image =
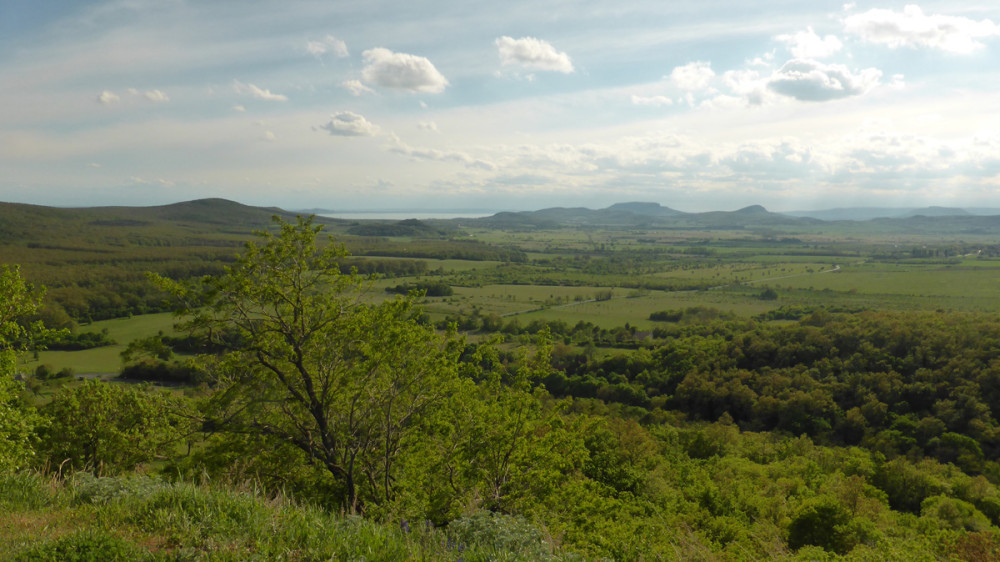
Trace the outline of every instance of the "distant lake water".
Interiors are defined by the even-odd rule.
[[[490,211],[446,212],[422,211],[398,212],[384,212],[380,211],[362,212],[353,211],[355,212],[345,212],[319,213],[318,216],[341,219],[352,220],[391,220],[420,219],[443,219],[476,218],[492,216],[496,212]]]

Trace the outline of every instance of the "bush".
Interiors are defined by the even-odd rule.
[[[523,518],[485,511],[481,511],[452,521],[446,529],[456,549],[462,550],[466,549],[502,552],[516,559],[542,560],[551,558],[551,547],[546,541],[543,533]]]
[[[123,367],[119,377],[124,380],[137,381],[165,382],[179,384],[196,385],[206,381],[206,374],[192,365],[174,361],[168,362],[151,359],[144,359],[137,362],[129,364]]]

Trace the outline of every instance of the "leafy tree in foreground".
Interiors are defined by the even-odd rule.
[[[39,323],[26,324],[24,320],[37,312],[42,297],[33,291],[32,287],[22,279],[17,267],[0,266],[0,470],[17,469],[32,455],[30,440],[35,419],[34,415],[21,404],[19,394],[21,385],[14,377],[17,357],[20,352],[29,349],[33,338],[44,331]]]
[[[179,438],[178,419],[179,406],[166,395],[131,386],[102,382],[92,379],[81,386],[63,389],[41,411],[48,421],[42,435],[41,451],[52,466],[64,466],[68,469],[91,470],[100,474],[111,475],[133,470],[140,464],[153,460],[164,453]]]
[[[275,234],[259,232],[260,242],[248,244],[243,255],[221,276],[205,278],[197,287],[171,286],[174,293],[199,307],[188,327],[203,330],[229,349],[211,368],[218,380],[207,410],[209,426],[232,434],[255,435],[296,447],[334,479],[343,507],[354,512],[394,500],[397,491],[398,461],[423,435],[416,429],[437,412],[457,381],[457,347],[417,322],[410,299],[402,298],[379,304],[366,304],[362,299],[365,280],[355,273],[343,274],[338,263],[348,255],[343,248],[328,242],[323,249],[316,247],[321,228],[300,217],[295,225],[275,219],[280,230]]]

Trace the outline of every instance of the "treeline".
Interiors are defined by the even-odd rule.
[[[675,291],[704,290],[720,284],[718,280],[702,279],[675,279],[644,276],[646,277],[631,276],[609,270],[598,273],[531,264],[511,263],[494,268],[469,271],[452,277],[453,284],[465,286],[479,286],[493,284],[587,287],[604,286],[611,286],[629,289]]]
[[[517,248],[496,246],[475,240],[439,240],[417,239],[405,242],[395,241],[386,238],[366,237],[346,237],[341,240],[354,256],[387,256],[409,258],[454,259],[481,261],[522,262],[528,261],[525,252]]]
[[[427,273],[428,266],[426,261],[401,259],[379,259],[347,258],[342,260],[338,264],[342,273],[348,274],[354,271],[363,275],[378,275],[384,277],[395,277],[421,275]]]
[[[446,283],[438,281],[433,282],[426,282],[406,283],[385,288],[386,292],[402,295],[406,295],[414,292],[422,294],[429,297],[441,297],[452,296],[454,292],[453,288]]]

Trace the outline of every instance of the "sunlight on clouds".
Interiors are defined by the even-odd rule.
[[[382,47],[364,51],[362,55],[366,65],[362,71],[362,76],[365,82],[383,87],[412,92],[429,93],[440,93],[449,85],[448,81],[427,58],[408,54],[394,52]]]
[[[673,104],[673,100],[665,96],[660,95],[647,97],[632,94],[630,99],[633,105],[644,106],[660,106],[671,105]]]
[[[811,59],[824,58],[840,51],[843,46],[842,42],[836,37],[832,35],[821,37],[810,26],[805,31],[801,31],[791,35],[779,35],[775,40],[786,45],[790,53],[796,58],[804,58]]]
[[[968,18],[942,15],[926,15],[918,5],[906,5],[902,12],[885,9],[873,9],[863,13],[849,16],[844,19],[845,30],[869,42],[883,44],[893,49],[903,47],[929,47],[960,54],[968,54],[985,46],[979,39],[1000,36],[1000,26],[987,19],[976,21]]]
[[[558,52],[549,42],[531,37],[525,37],[517,39],[507,36],[503,36],[495,40],[502,66],[509,66],[516,65],[532,69],[571,73],[575,71],[568,53]]]
[[[675,67],[670,74],[670,78],[680,89],[688,91],[699,91],[707,88],[715,76],[715,72],[711,68],[711,63],[702,61],[697,61],[681,66]]]

